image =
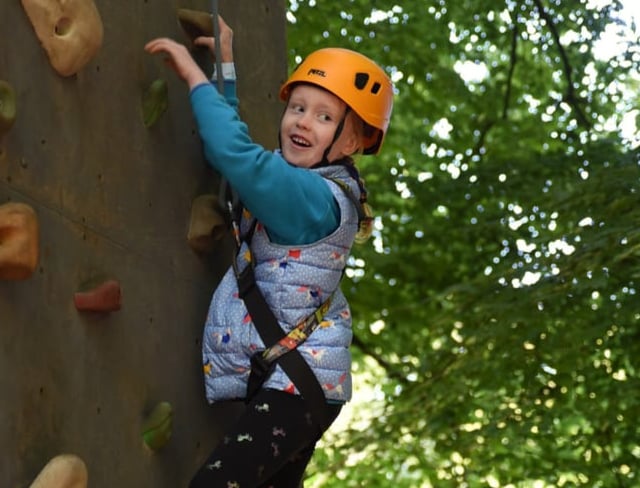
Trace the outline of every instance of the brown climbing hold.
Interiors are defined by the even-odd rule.
[[[0,280],[24,280],[30,277],[37,267],[39,252],[39,228],[36,214],[31,206],[20,203],[7,203],[0,206]]]
[[[88,480],[88,474],[86,466],[82,459],[75,455],[69,454],[63,454],[55,457],[50,460],[30,486],[30,488],[87,488]]]
[[[22,0],[22,5],[34,28],[36,34],[47,54],[54,69],[62,76],[70,76],[78,72],[91,60],[102,45],[103,37],[103,24],[93,0]]]
[[[213,36],[213,20],[212,13],[182,8],[178,10],[178,16],[179,24],[187,35],[192,41],[199,36]]]
[[[205,194],[197,197],[192,203],[190,223],[187,238],[189,244],[194,251],[202,253],[211,252],[214,248],[216,242],[222,238],[226,230],[226,223],[217,206],[217,197],[212,194]]]
[[[86,291],[76,292],[74,295],[74,303],[77,310],[82,311],[101,312],[105,313],[119,310],[121,307],[121,290],[119,282],[115,280],[108,280]]]
[[[16,115],[16,99],[15,92],[10,84],[4,80],[0,80],[0,136],[9,131],[12,127],[15,121]]]

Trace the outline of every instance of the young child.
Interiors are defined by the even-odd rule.
[[[153,39],[144,48],[150,53],[165,53],[167,62],[189,87],[191,104],[208,161],[236,191],[245,209],[241,215],[239,251],[234,262],[214,292],[206,321],[203,344],[206,395],[209,402],[244,398],[247,407],[191,481],[190,488],[299,487],[316,443],[351,396],[350,345],[352,336],[350,310],[339,285],[350,249],[367,220],[361,208],[367,197],[352,158],[355,153],[376,154],[380,148],[391,116],[393,88],[383,70],[365,56],[340,48],[323,49],[310,54],[281,87],[280,98],[287,104],[280,122],[280,150],[270,152],[251,140],[246,125],[238,118],[232,48],[233,31],[219,18],[219,48],[225,81],[223,97],[194,61],[186,47],[167,38]],[[193,42],[214,51],[215,39],[200,37]],[[265,326],[270,314],[272,328]]]

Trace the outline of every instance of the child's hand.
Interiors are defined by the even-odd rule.
[[[168,38],[158,38],[148,42],[145,46],[145,50],[151,54],[164,53],[167,55],[165,61],[177,74],[181,78],[186,82],[190,89],[199,84],[208,82],[208,79],[194,60],[185,46]]]
[[[221,57],[220,62],[233,62],[233,50],[232,46],[233,38],[233,31],[226,23],[222,17],[218,16],[219,33],[220,43],[219,45]],[[215,44],[216,40],[212,37],[200,36],[193,41],[195,45],[206,47],[209,49],[214,59],[216,54],[215,49]]]

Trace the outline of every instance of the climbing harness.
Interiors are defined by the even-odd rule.
[[[278,364],[284,371],[298,389],[314,419],[323,432],[330,424],[331,420],[323,390],[311,368],[296,348],[318,327],[329,308],[331,301],[331,296],[313,313],[299,323],[289,334],[285,334],[259,289],[256,282],[254,272],[255,261],[252,256],[250,246],[257,222],[254,218],[248,231],[241,238],[238,230],[240,226],[235,217],[242,212],[229,204],[233,211],[231,215],[232,227],[238,253],[244,241],[247,246],[248,262],[242,271],[238,269],[235,256],[233,260],[233,267],[237,282],[239,296],[243,301],[264,344],[268,347],[253,354],[251,358],[251,368],[247,388],[247,400],[251,399],[259,390]]]
[[[243,300],[255,326],[262,340],[265,345],[272,344],[264,351],[256,351],[251,358],[251,370],[247,390],[247,400],[251,399],[274,370],[276,363],[281,367],[297,388],[304,400],[315,422],[319,425],[322,433],[330,424],[331,420],[323,390],[314,373],[297,348],[302,340],[287,344],[281,351],[275,351],[282,343],[286,344],[287,338],[274,315],[259,289],[255,280],[253,265],[249,263],[236,277],[238,283],[239,297]],[[321,313],[313,313],[311,322],[318,322],[317,317],[321,317]],[[277,356],[273,361],[265,356]],[[295,348],[288,348],[295,343]]]
[[[230,211],[231,225],[238,254],[244,241],[247,247],[248,263],[242,270],[238,270],[236,256],[232,262],[238,286],[239,296],[243,301],[266,348],[255,352],[251,357],[251,368],[247,388],[247,400],[251,399],[259,390],[275,369],[276,364],[280,366],[296,387],[305,401],[312,416],[323,432],[330,425],[332,417],[328,409],[323,389],[309,365],[297,349],[320,325],[332,302],[333,294],[328,297],[316,310],[300,322],[286,335],[282,329],[256,283],[254,271],[255,262],[251,252],[251,241],[258,221],[254,218],[245,235],[240,236],[238,219],[242,212],[241,208],[235,208],[230,201],[226,204]],[[359,221],[365,217],[363,207],[345,182],[337,179],[331,179],[341,188],[357,208]]]

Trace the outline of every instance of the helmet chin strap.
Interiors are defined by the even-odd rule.
[[[343,115],[337,127],[332,140],[328,147],[324,151],[321,161],[313,166],[322,166],[329,165],[328,156],[333,146],[343,131],[347,116],[351,108],[347,105]]]

